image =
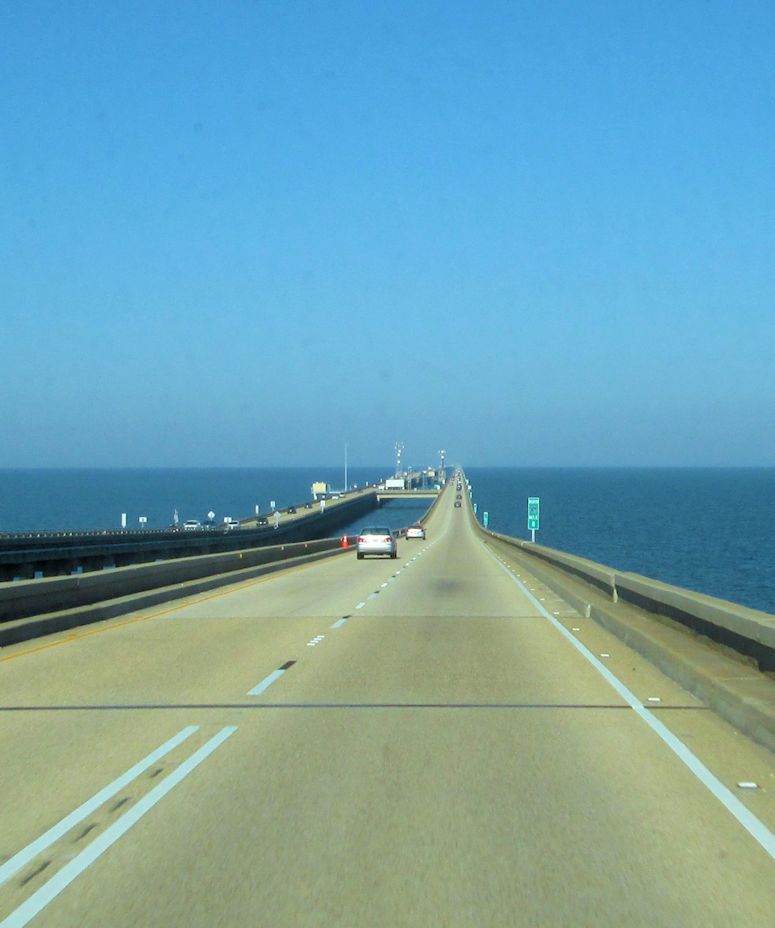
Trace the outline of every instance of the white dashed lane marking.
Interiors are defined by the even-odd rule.
[[[259,695],[263,692],[278,679],[292,666],[297,662],[292,660],[287,662],[277,669],[268,675],[253,688],[249,691],[247,695]]]
[[[640,702],[632,691],[607,668],[605,664],[572,635],[566,628],[541,605],[537,598],[528,594],[529,598],[541,613],[577,652],[589,662],[646,725],[660,738],[665,745],[697,778],[711,794],[715,797],[766,852],[771,858],[775,859],[775,834],[722,783],[676,735],[661,722],[649,708]],[[527,594],[527,587],[516,578],[513,572],[504,567],[506,573],[523,592]]]

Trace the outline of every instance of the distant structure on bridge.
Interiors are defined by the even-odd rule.
[[[377,497],[380,501],[391,498],[399,498],[403,496],[421,497],[426,496],[434,497],[439,493],[445,482],[444,470],[432,468],[421,470],[404,470],[389,478],[382,480],[377,486]]]

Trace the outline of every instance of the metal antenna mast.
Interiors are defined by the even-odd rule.
[[[396,462],[396,466],[395,475],[396,477],[400,476],[401,472],[401,456],[404,449],[404,444],[401,442],[396,442],[395,446]]]

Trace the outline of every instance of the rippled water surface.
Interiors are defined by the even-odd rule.
[[[775,613],[775,469],[470,469],[466,471],[479,512],[489,512],[489,527],[495,531],[527,539],[527,496],[541,497],[541,525],[536,542],[626,570]]]
[[[211,510],[219,523],[226,516],[241,518],[254,514],[256,505],[266,513],[272,500],[280,507],[311,500],[311,483],[322,480],[337,489],[345,484],[343,470],[328,467],[304,468],[125,469],[0,470],[0,531],[119,529],[121,513],[127,512],[127,528],[138,529],[140,516],[147,517],[147,528],[161,528],[170,525],[174,509],[178,510],[181,521],[192,518],[204,520]],[[350,468],[347,483],[361,485],[383,479],[389,468]]]
[[[466,470],[480,514],[487,510],[492,530],[527,539],[526,516],[527,496],[541,497],[541,527],[536,540],[545,545],[587,557],[596,561],[775,613],[775,469],[537,469],[471,468]],[[138,517],[147,516],[149,529],[168,525],[176,508],[181,519],[204,519],[211,510],[219,522],[227,515],[239,518],[252,514],[257,504],[264,513],[273,499],[280,507],[310,499],[311,482],[322,479],[336,488],[344,484],[342,468],[314,467],[306,468],[51,470],[0,470],[0,531],[119,528],[121,512],[127,512],[128,527],[138,528]],[[429,502],[412,500],[388,504],[378,516],[392,528],[402,527],[421,517]],[[361,485],[384,478],[391,468],[350,468],[348,482]],[[351,531],[357,531],[362,521],[374,521],[376,514],[354,524]]]

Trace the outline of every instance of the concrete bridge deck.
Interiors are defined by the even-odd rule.
[[[414,488],[403,490],[377,490],[377,499],[381,501],[395,499],[404,499],[408,498],[415,499],[434,499],[439,495],[440,491],[432,488]]]
[[[0,848],[0,920],[1,925],[82,926],[383,926],[672,926],[773,925],[773,857],[763,844],[775,827],[774,755],[749,741],[607,631],[582,616],[532,575],[483,543],[466,506],[456,509],[448,492],[429,519],[427,541],[400,541],[399,560],[357,559],[346,554],[72,633],[3,649],[0,658],[0,787],[4,800]],[[729,789],[760,831],[757,839],[724,792]],[[744,779],[767,785],[765,790],[738,789]]]

